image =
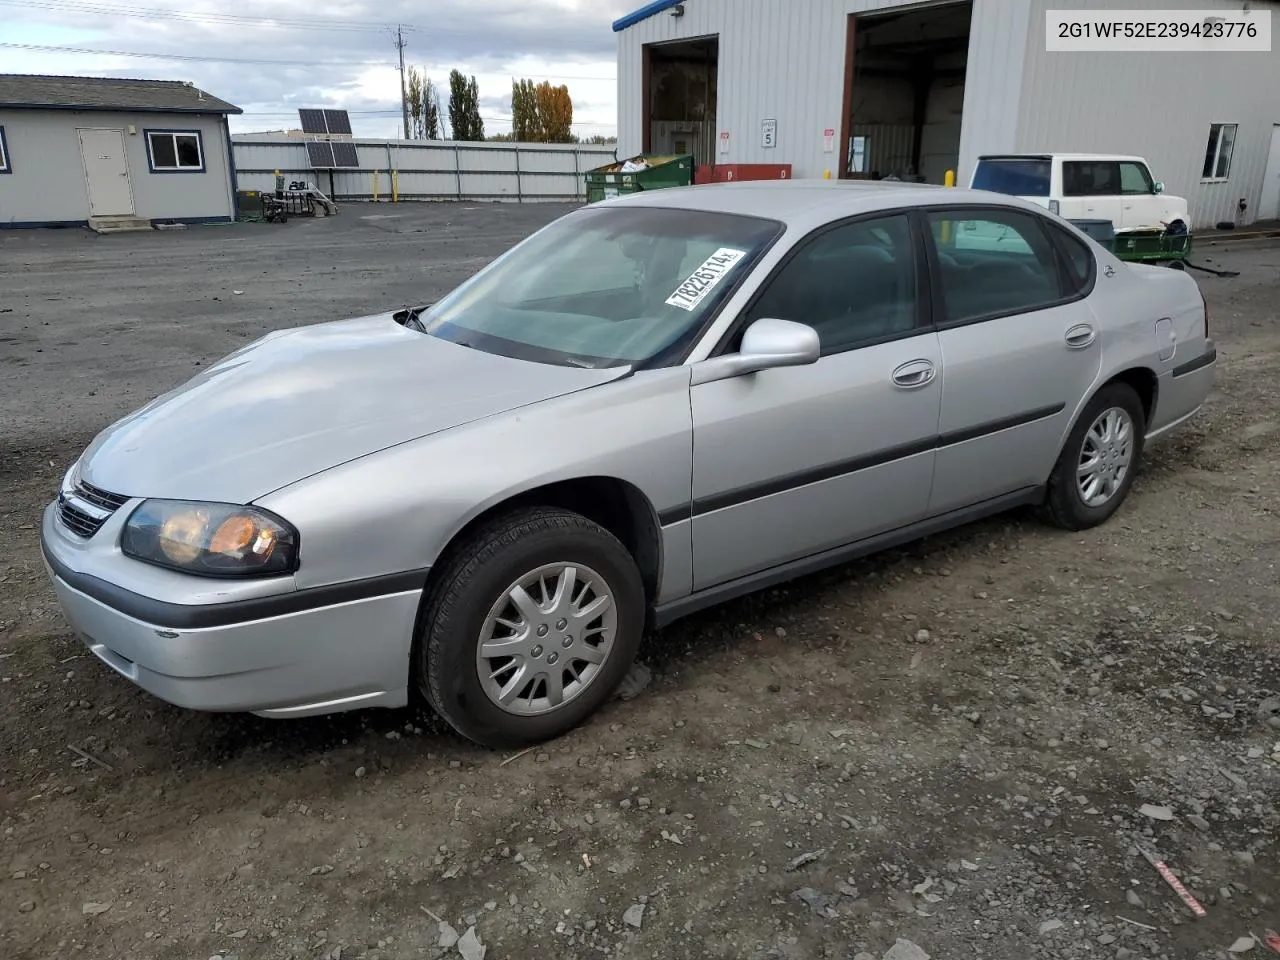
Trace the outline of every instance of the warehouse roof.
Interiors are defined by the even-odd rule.
[[[190,83],[178,81],[8,74],[0,74],[0,108],[185,113],[240,114],[242,109],[204,92]]]
[[[616,20],[612,25],[613,32],[618,32],[669,9],[682,4],[686,0],[654,0],[641,8]]]

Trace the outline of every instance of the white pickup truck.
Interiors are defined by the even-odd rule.
[[[1145,159],[1134,156],[1074,153],[980,155],[969,183],[971,188],[1018,196],[1043,206],[1067,220],[1110,220],[1116,234],[1134,231],[1161,230],[1174,235],[1188,233],[1190,223],[1187,200],[1164,193],[1162,183],[1153,179]]]

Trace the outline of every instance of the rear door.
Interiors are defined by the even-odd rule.
[[[941,395],[941,362],[937,335],[929,326],[923,238],[909,215],[902,213],[841,223],[803,241],[750,303],[725,351],[734,352],[742,327],[764,317],[804,322],[818,330],[823,352],[816,364],[772,369],[691,387],[694,428],[693,515],[694,589],[700,590],[839,547],[920,520],[928,506]]]
[[[1092,257],[1083,263],[1065,256],[1054,237],[1059,228],[1045,216],[1005,207],[935,208],[922,212],[931,246],[936,318],[944,370],[938,451],[928,514],[938,515],[1042,484],[1049,474],[1080,399],[1089,392],[1100,368],[1101,345],[1097,320],[1084,298],[1093,283]],[[996,233],[1003,238],[998,248],[967,239]]]

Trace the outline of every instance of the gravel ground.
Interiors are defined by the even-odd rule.
[[[102,237],[76,232],[0,234],[0,512],[9,532],[0,551],[0,957],[35,958],[382,958],[889,958],[1215,958],[1276,956],[1262,941],[1280,926],[1280,640],[1276,563],[1280,560],[1279,247],[1212,254],[1240,277],[1200,276],[1222,358],[1217,389],[1196,423],[1152,449],[1129,502],[1107,527],[1082,534],[1056,533],[1017,513],[723,606],[645,640],[651,684],[560,741],[510,758],[471,747],[408,710],[289,721],[180,712],[139,692],[86,653],[62,622],[38,556],[37,517],[69,460],[101,427],[259,332],[433,298],[563,207],[347,207],[337,219]],[[1197,920],[1141,853],[1160,855],[1207,911]]]

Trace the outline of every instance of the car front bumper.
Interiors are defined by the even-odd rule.
[[[230,603],[185,605],[156,601],[125,590],[76,568],[76,542],[60,525],[52,504],[43,517],[41,541],[44,561],[64,616],[92,653],[117,672],[151,694],[178,706],[195,710],[245,712],[277,717],[301,717],[366,707],[400,707],[408,702],[409,660],[422,583],[404,590],[415,577],[389,581],[357,590],[300,591]],[[119,563],[137,563],[117,553]]]

